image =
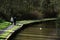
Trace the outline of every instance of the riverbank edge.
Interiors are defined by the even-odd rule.
[[[14,34],[17,30],[20,29],[23,25],[26,25],[26,24],[22,24],[21,25],[19,24],[19,25],[14,25],[15,27],[12,28],[12,29],[9,30],[5,30],[5,32],[3,34],[0,34],[0,38],[1,40],[8,40],[12,34]],[[27,23],[27,24],[34,23],[34,21],[33,22]],[[7,34],[5,32],[7,32]],[[17,27],[17,26],[19,26]],[[28,21],[29,22],[29,21]],[[16,27],[16,28],[15,27]],[[14,28],[15,28],[15,29]],[[6,34],[6,35],[5,34]]]
[[[34,23],[25,24],[19,29],[14,32],[8,39],[9,40],[13,40],[14,37],[20,32],[21,32],[30,25],[30,26],[35,24],[39,24],[39,22],[32,22]],[[49,36],[51,37],[47,36],[45,36],[41,35],[43,36],[39,35],[42,37],[47,38],[59,38],[57,37],[53,37]]]
[[[10,40],[12,38],[12,36],[14,36],[16,33],[18,33],[18,30],[20,30],[21,31],[23,26],[25,28],[27,26],[32,24],[32,25],[36,23],[39,23],[40,22],[40,20],[37,21],[34,21],[26,24],[22,24],[21,26],[19,22],[19,25],[16,25],[15,27],[18,26],[18,28],[11,31],[10,32],[8,35],[7,34],[5,38],[3,38],[3,40]],[[29,22],[29,21],[28,21]],[[14,28],[14,27],[13,28]]]
[[[26,28],[30,25],[33,25],[37,23],[38,24],[40,22],[33,22],[26,24],[22,24],[22,26],[15,30],[12,34],[8,36],[7,40],[13,40],[13,38],[16,34],[20,32]]]

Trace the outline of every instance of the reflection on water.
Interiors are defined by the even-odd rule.
[[[57,36],[56,31],[56,26],[54,22],[46,22],[42,23],[33,25],[29,25],[26,29],[22,30],[23,31],[18,34],[17,35],[14,39],[15,40],[56,40]]]

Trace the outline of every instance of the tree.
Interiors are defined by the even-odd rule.
[[[55,7],[52,1],[50,0],[44,0],[43,3],[43,5],[42,5],[44,17],[47,18],[57,17],[57,11],[55,11]]]
[[[25,19],[25,17],[28,17],[26,19],[35,19],[33,18],[38,19],[44,18],[43,17],[43,16],[47,18],[48,17],[57,17],[55,16],[57,12],[57,11],[54,10],[56,9],[55,6],[54,2],[51,2],[51,0],[0,0],[0,13],[2,13],[6,19],[6,20],[10,20],[11,15],[12,16],[16,16],[18,18],[16,19],[22,20],[20,19]],[[36,13],[35,14],[35,12],[36,12]],[[2,15],[2,17],[3,17],[3,16]],[[7,16],[8,16],[8,17],[7,18]]]

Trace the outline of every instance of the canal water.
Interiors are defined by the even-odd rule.
[[[57,40],[58,36],[57,37],[56,24],[54,21],[50,21],[48,22],[44,22],[36,24],[26,26],[28,27],[26,28],[17,34],[16,35],[13,39],[14,40]]]

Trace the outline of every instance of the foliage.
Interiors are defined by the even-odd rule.
[[[11,16],[16,16],[17,18],[17,20],[32,19],[40,19],[45,17],[49,17],[47,18],[52,17],[56,17],[57,11],[59,8],[56,7],[56,4],[60,4],[56,2],[59,2],[55,0],[48,0],[50,1],[46,0],[0,0],[0,17],[4,19],[9,21]]]
[[[43,3],[42,8],[43,6],[43,11],[44,17],[48,18],[57,17],[58,12],[56,10],[56,5],[55,7],[56,3],[55,2],[57,1],[48,0],[44,0]]]

